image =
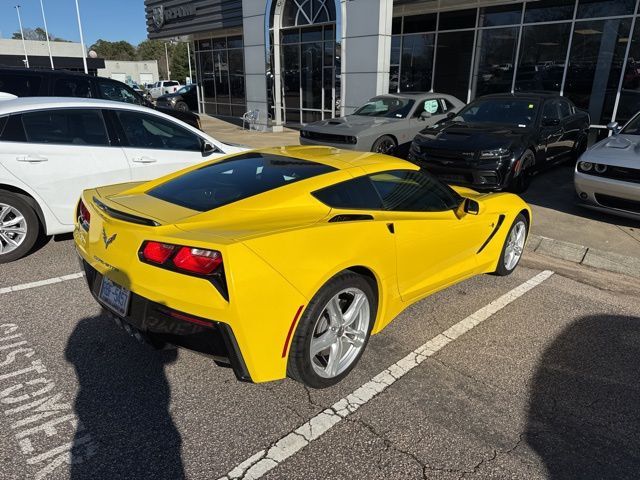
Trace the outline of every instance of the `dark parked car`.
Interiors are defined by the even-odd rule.
[[[469,186],[476,189],[524,191],[528,187],[533,173],[548,165],[568,160],[575,160],[586,148],[590,119],[588,114],[577,109],[571,101],[555,93],[517,93],[489,95],[475,100],[456,114],[450,114],[447,119],[421,131],[415,138],[410,148],[409,159],[449,183]]]
[[[199,117],[192,112],[182,111],[161,107],[156,107],[131,87],[119,81],[75,72],[13,68],[0,68],[0,92],[5,92],[21,97],[46,96],[96,98],[140,105],[155,109],[200,129]]]
[[[174,93],[162,95],[157,99],[156,104],[158,107],[174,109],[180,111],[188,112],[189,111],[197,111],[197,99],[196,84],[191,84],[181,87],[178,91]]]

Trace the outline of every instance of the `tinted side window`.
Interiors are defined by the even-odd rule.
[[[558,108],[558,102],[554,100],[550,100],[552,101],[548,101],[544,104],[543,113],[543,118],[548,119],[560,119]]]
[[[39,95],[42,79],[39,75],[9,74],[5,73],[0,76],[0,91],[22,97],[38,96]]]
[[[374,186],[381,198],[385,209],[392,211],[443,211],[455,208],[459,204],[457,195],[448,187],[440,182],[432,176],[421,171],[409,170],[396,170],[375,174],[370,176]]]
[[[421,101],[420,101],[418,106],[414,114],[415,117],[419,117],[424,111],[432,115],[440,115],[446,113],[445,102],[443,99],[426,99]]]
[[[23,126],[19,115],[12,115],[0,118],[0,141],[26,142],[26,139]]]
[[[334,185],[312,193],[317,199],[326,205],[333,208],[352,209],[383,210],[383,208],[381,200],[368,177],[363,176]]]
[[[201,151],[201,138],[188,130],[174,123],[153,115],[144,114],[136,112],[122,111],[118,111],[117,114],[125,134],[129,146],[140,148],[161,149],[188,151]]]
[[[108,146],[109,142],[102,114],[99,110],[75,109],[65,109],[61,110],[51,110],[23,113],[22,120],[28,142],[40,143],[104,146]]]
[[[561,118],[565,118],[571,115],[572,113],[570,105],[565,101],[561,101],[559,102],[559,106],[560,114]]]
[[[140,100],[133,91],[128,89],[125,85],[121,85],[115,82],[105,81],[98,81],[98,87],[100,92],[101,98],[108,100],[116,101],[133,104],[141,104]]]
[[[54,84],[53,95],[63,97],[76,97],[91,98],[91,90],[90,81],[85,78],[61,77],[56,79]]]

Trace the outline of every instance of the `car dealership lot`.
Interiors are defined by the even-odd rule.
[[[185,351],[152,352],[126,335],[98,309],[80,278],[7,292],[7,287],[78,273],[71,240],[51,242],[28,258],[3,266],[0,283],[0,373],[0,455],[4,469],[0,478],[182,478],[216,478],[242,471],[238,465],[286,437],[313,418],[314,436],[328,425],[319,414],[428,341],[485,307],[555,264],[555,260],[529,269],[526,263],[508,278],[482,276],[457,285],[409,308],[382,333],[373,337],[359,366],[338,387],[313,392],[290,380],[259,385],[238,383],[231,370],[217,367],[207,358]],[[638,356],[640,345],[640,310],[632,290],[616,291],[623,279],[610,274],[607,290],[594,288],[586,270],[568,278],[557,273],[506,304],[469,331],[447,343],[354,412],[343,417],[298,452],[289,444],[261,459],[268,478],[633,478],[639,467]]]

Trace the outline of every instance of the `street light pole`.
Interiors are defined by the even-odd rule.
[[[167,73],[167,80],[171,80],[170,75],[169,62],[168,53],[167,44],[166,42],[164,43],[165,49],[165,54]]]
[[[190,48],[190,41],[187,42],[188,61],[189,69],[189,73],[190,83],[195,83],[193,82],[192,69],[191,57]]]
[[[88,69],[86,57],[86,53],[84,41],[80,15],[78,0],[75,0],[77,14],[77,18],[80,36],[81,45],[82,51],[82,55],[84,67],[84,70],[85,74],[88,74]]]
[[[41,9],[42,13],[45,32],[47,44],[49,55],[51,67],[52,71],[54,68],[54,64],[53,60],[52,55],[48,30],[45,14],[43,4],[43,0],[40,0]]]
[[[25,59],[25,64],[26,68],[29,68],[29,61],[27,53],[26,45],[23,28],[21,20],[20,11],[20,4],[15,6],[17,13],[22,41],[24,51]]]

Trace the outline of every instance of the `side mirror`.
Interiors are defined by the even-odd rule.
[[[206,141],[202,141],[202,153],[204,157],[213,153],[222,153],[220,149],[210,143]]]
[[[431,114],[429,112],[425,111],[423,111],[420,115],[420,120],[425,121],[430,118],[431,118]]]
[[[542,122],[542,126],[558,126],[560,123],[560,119],[554,118],[543,118]]]
[[[469,198],[464,198],[457,208],[454,211],[457,217],[461,219],[467,214],[474,215],[478,215],[480,210],[480,204],[476,201]]]
[[[607,124],[606,128],[611,131],[612,131],[613,134],[616,135],[620,132],[621,129],[618,123],[614,121]]]
[[[451,119],[455,117],[457,114],[454,112],[451,111],[447,113],[446,116],[447,119]]]
[[[478,202],[467,197],[464,201],[464,212],[468,214],[474,215],[478,215],[480,210],[480,206]]]

